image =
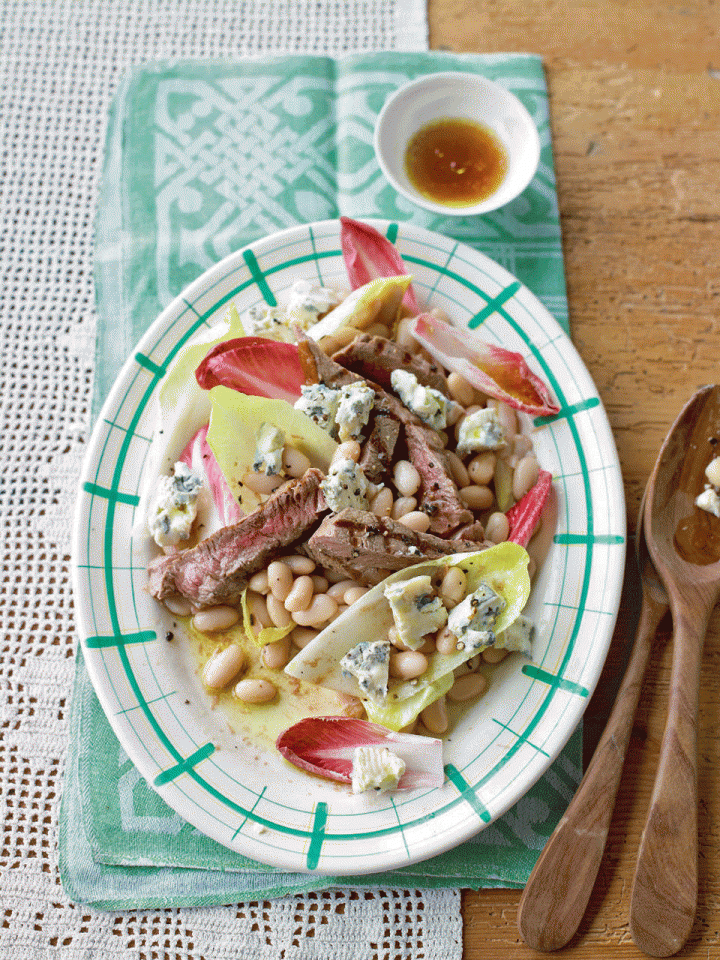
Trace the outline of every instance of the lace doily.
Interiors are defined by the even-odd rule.
[[[75,642],[69,548],[75,488],[90,426],[94,350],[93,222],[108,103],[122,75],[131,64],[174,57],[230,58],[272,49],[328,53],[357,49],[415,49],[427,46],[424,14],[415,0],[293,0],[5,0],[0,3],[0,71],[3,99],[3,142],[0,193],[2,287],[0,291],[0,343],[3,359],[0,389],[0,522],[2,526],[2,575],[0,579],[0,619],[3,666],[0,753],[0,814],[3,820],[0,859],[0,955],[22,959],[39,957],[170,957],[345,958],[454,958],[462,953],[459,891],[336,891],[208,910],[182,909],[104,914],[67,901],[57,871],[57,819],[65,753]]]

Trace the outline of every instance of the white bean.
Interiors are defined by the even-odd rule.
[[[189,600],[184,597],[177,595],[179,596],[170,597],[166,598],[164,602],[167,609],[176,616],[188,616],[192,611],[192,607]]]
[[[508,656],[509,652],[507,649],[496,647],[489,647],[482,651],[482,657],[485,662],[489,664],[497,664],[503,661]]]
[[[377,322],[366,328],[365,332],[372,336],[379,336],[387,339],[389,336],[389,331],[387,325]]]
[[[473,403],[474,397],[474,390],[471,384],[457,372],[453,371],[447,376],[448,390],[451,398],[464,407],[468,407]]]
[[[392,490],[388,487],[383,487],[370,502],[370,512],[379,517],[390,517],[393,506],[393,495]]]
[[[396,462],[393,471],[393,480],[396,488],[402,497],[411,497],[419,490],[421,483],[421,478],[419,472],[412,463],[406,460],[400,460]]]
[[[496,455],[491,451],[483,451],[472,458],[468,464],[467,469],[469,477],[473,484],[484,486],[488,485],[494,475],[496,463]]]
[[[293,622],[293,617],[289,611],[285,608],[284,603],[272,594],[269,594],[266,599],[268,613],[274,626],[281,628],[289,626]]]
[[[294,555],[281,558],[284,563],[289,567],[294,575],[307,575],[312,574],[316,566],[315,562],[309,557],[301,555]]]
[[[407,350],[413,351],[418,348],[418,344],[411,332],[414,317],[407,317],[400,320],[397,325],[395,330],[394,339],[395,343],[400,347]]]
[[[368,592],[368,588],[360,586],[356,586],[348,589],[343,596],[343,601],[345,605],[349,606],[358,600]]]
[[[480,696],[485,690],[487,686],[487,681],[483,674],[477,673],[468,673],[456,679],[447,694],[448,698],[455,702],[463,702]]]
[[[431,521],[429,515],[421,511],[410,511],[399,518],[399,522],[416,532],[420,533],[425,532],[429,529]]]
[[[444,627],[436,634],[435,641],[437,651],[442,654],[447,655],[454,653],[457,649],[458,640],[456,635],[450,631],[448,627]]]
[[[532,440],[525,434],[520,433],[515,436],[512,450],[513,454],[519,458],[524,456],[532,451],[533,447]]]
[[[338,446],[333,455],[331,461],[332,464],[344,459],[350,459],[357,463],[361,455],[361,447],[358,441],[350,440],[342,443]]]
[[[416,678],[422,675],[427,669],[428,665],[428,661],[426,656],[418,651],[400,651],[396,653],[391,653],[389,661],[389,672],[390,676],[401,679],[407,680]]]
[[[447,731],[449,723],[445,705],[445,697],[443,696],[431,704],[421,712],[421,719],[423,724],[429,732],[435,735],[441,735]]]
[[[267,569],[269,586],[272,594],[279,601],[284,602],[292,587],[293,583],[293,576],[292,571],[288,565],[281,561],[272,561]]]
[[[299,649],[303,649],[318,635],[319,631],[309,628],[301,627],[297,626],[289,635],[292,641]]]
[[[247,678],[240,681],[234,688],[234,693],[237,698],[244,702],[254,704],[262,704],[270,702],[277,695],[277,689],[271,682],[263,679],[255,678]]]
[[[463,569],[457,566],[452,566],[447,571],[443,578],[440,588],[440,595],[443,600],[447,599],[456,605],[465,597],[467,586],[467,577]]]
[[[290,653],[291,641],[289,635],[280,640],[266,645],[262,648],[261,657],[263,663],[267,668],[277,670],[283,669],[290,660]]]
[[[487,540],[493,543],[500,543],[506,541],[509,534],[510,524],[506,515],[501,512],[495,512],[490,515],[485,525],[485,536]]]
[[[457,486],[461,488],[470,484],[470,478],[466,467],[458,455],[453,451],[449,450],[445,452],[446,462],[452,476]]]
[[[298,478],[303,476],[310,467],[311,463],[308,457],[296,448],[286,443],[283,452],[282,464],[286,474],[292,478]]]
[[[291,589],[284,602],[285,609],[292,613],[302,610],[306,610],[309,606],[312,600],[314,592],[313,578],[308,575],[301,575],[295,579]]]
[[[237,608],[224,605],[217,606],[196,612],[193,618],[193,626],[199,631],[207,633],[212,633],[226,630],[235,625],[240,620],[240,614]]]
[[[539,472],[539,464],[534,454],[528,454],[519,461],[515,469],[513,476],[513,496],[516,501],[522,498],[538,480]]]
[[[263,570],[253,575],[248,582],[249,589],[261,594],[267,594],[270,590],[267,570]]]
[[[359,585],[356,581],[349,579],[345,579],[333,584],[328,588],[327,593],[333,599],[337,602],[345,602],[344,599],[345,594],[349,589],[358,587]]]
[[[270,494],[280,487],[286,480],[285,476],[277,475],[267,475],[263,473],[247,472],[242,479],[242,483],[258,495],[266,495]]]
[[[294,613],[293,618],[300,626],[308,626],[317,627],[329,620],[337,613],[338,605],[334,599],[328,594],[316,594],[307,610]]]
[[[312,580],[315,593],[327,593],[329,586],[329,582],[327,578],[318,574],[313,574],[311,578]]]
[[[229,685],[236,677],[244,665],[244,655],[241,647],[236,644],[231,645],[215,652],[205,665],[202,678],[204,685],[212,689],[222,689]]]
[[[258,628],[258,623],[262,627],[268,627],[274,625],[269,615],[265,598],[261,595],[248,590],[247,597],[247,604],[250,616],[251,627],[256,631]]]
[[[408,513],[417,509],[417,499],[414,497],[398,497],[393,504],[391,515],[393,520],[398,520]]]
[[[478,511],[489,509],[492,505],[494,501],[494,495],[491,489],[486,486],[471,485],[460,489],[459,494],[460,498],[470,509]]]

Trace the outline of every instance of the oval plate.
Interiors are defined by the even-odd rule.
[[[535,441],[540,463],[554,474],[556,520],[527,611],[537,626],[532,662],[510,656],[498,667],[487,695],[463,714],[445,747],[446,781],[441,789],[359,797],[289,766],[273,750],[261,751],[228,736],[227,724],[203,702],[196,677],[165,640],[172,617],[145,592],[150,545],[133,537],[141,475],[153,434],[152,398],[177,351],[202,327],[217,322],[233,300],[241,313],[252,305],[283,300],[284,292],[300,277],[342,287],[348,284],[335,220],[279,232],[232,255],[200,277],[161,314],[123,367],[94,430],[81,481],[75,517],[73,572],[80,634],[88,670],[104,710],[120,742],[143,776],[182,817],[214,840],[253,859],[282,869],[342,876],[379,872],[425,860],[466,840],[513,806],[548,768],[577,726],[600,674],[610,642],[619,604],[625,556],[625,513],[623,485],[614,441],[597,391],[571,341],[535,296],[499,265],[469,247],[410,225],[399,225],[395,243],[409,269],[420,304],[444,309],[459,327],[481,328],[484,338],[520,352],[550,387],[562,409],[556,417],[536,423]],[[388,232],[388,222],[372,221],[379,230]]]

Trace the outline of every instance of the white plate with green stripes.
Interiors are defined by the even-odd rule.
[[[460,327],[481,328],[483,338],[520,352],[549,385],[561,408],[556,416],[535,423],[534,443],[542,466],[553,473],[555,509],[547,556],[538,574],[528,610],[537,627],[532,661],[510,656],[497,669],[487,694],[459,718],[445,746],[446,782],[442,788],[368,797],[294,769],[271,749],[263,750],[228,732],[227,721],[203,701],[196,677],[166,638],[174,620],[146,591],[149,543],[134,535],[141,477],[154,429],[151,400],[176,352],[202,327],[215,323],[233,300],[240,312],[253,305],[283,300],[284,292],[301,276],[339,287],[347,283],[336,220],[280,231],[229,257],[203,275],[162,313],[124,366],[98,420],[82,476],[76,516],[73,564],[80,634],[90,677],[115,733],[142,775],[183,818],[219,843],[270,866],[339,877],[386,871],[427,859],[471,837],[514,805],[551,765],[577,725],[600,675],[617,615],[625,557],[625,512],[623,486],[613,437],[596,388],[570,340],[536,297],[507,271],[472,248],[410,225],[373,222],[395,242],[410,272],[420,303],[444,309]]]

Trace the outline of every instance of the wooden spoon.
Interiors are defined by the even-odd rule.
[[[582,781],[564,816],[545,846],[529,878],[519,905],[518,926],[523,939],[533,950],[550,951],[563,947],[575,933],[585,912],[597,875],[604,851],[642,681],[648,662],[657,626],[668,608],[668,597],[648,555],[643,530],[644,496],[636,531],[636,555],[642,583],[642,607],[631,655],[611,714]]]
[[[674,623],[674,647],[667,723],[647,822],[642,837],[631,897],[630,930],[637,947],[652,956],[669,956],[680,950],[690,933],[696,912],[698,878],[697,795],[697,723],[702,647],[708,621],[720,594],[720,519],[694,506],[695,497],[704,489],[704,469],[720,450],[720,386],[709,386],[696,393],[680,414],[664,444],[649,483],[644,525],[649,551],[668,592]]]

